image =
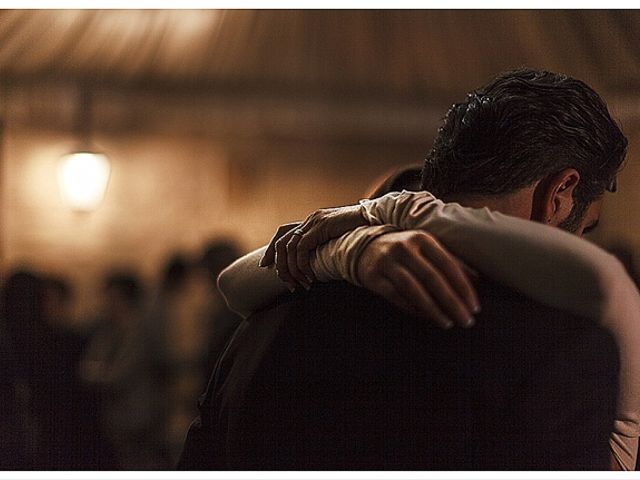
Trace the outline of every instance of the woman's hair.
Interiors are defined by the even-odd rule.
[[[377,180],[369,189],[365,198],[378,198],[390,192],[400,191],[404,190],[415,191],[420,190],[421,176],[422,167],[419,165],[409,165],[394,169],[391,173],[387,173],[381,180]]]

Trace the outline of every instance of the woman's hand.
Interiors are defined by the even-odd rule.
[[[443,328],[450,328],[455,325],[470,327],[475,323],[473,315],[480,311],[478,297],[467,272],[472,273],[460,260],[449,252],[431,235],[423,231],[412,230],[385,234],[372,241],[365,249],[358,261],[358,277],[361,284],[367,289],[380,295],[398,307],[415,316],[429,320]]]
[[[367,223],[361,212],[361,205],[348,206],[318,210],[307,217],[305,221],[300,224],[292,224],[282,225],[271,240],[269,245],[259,265],[265,267],[275,263],[279,278],[289,285],[290,290],[300,286],[309,289],[315,277],[310,265],[310,255],[317,247],[330,240]]]
[[[471,327],[474,322],[473,315],[480,310],[477,294],[469,278],[471,271],[456,257],[449,252],[431,235],[423,231],[415,230],[385,234],[372,241],[358,260],[358,277],[364,287],[382,296],[395,305],[413,315],[427,319],[444,328],[455,326]],[[319,245],[365,223],[358,206],[318,210],[311,215],[301,224],[290,224],[281,226],[274,236],[260,263],[261,267],[275,263],[279,277],[293,289],[300,285],[309,288],[311,282],[315,279],[309,263],[309,255]]]

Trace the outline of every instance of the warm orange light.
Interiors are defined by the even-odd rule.
[[[59,184],[62,197],[71,209],[78,211],[94,211],[103,200],[110,175],[110,166],[108,158],[103,154],[88,152],[75,152],[62,157],[58,171]]]

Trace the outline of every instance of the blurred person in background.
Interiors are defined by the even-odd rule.
[[[207,271],[201,263],[194,261],[180,251],[170,256],[163,267],[158,289],[145,321],[159,385],[158,397],[162,406],[162,426],[161,441],[164,446],[164,468],[171,468],[175,463],[190,422],[197,407],[196,400],[203,390],[207,379],[207,366],[210,331],[209,302],[210,296],[210,283],[207,277]]]
[[[54,275],[48,275],[43,278],[45,292],[44,305],[47,322],[51,325],[58,326],[67,330],[71,330],[71,326],[74,322],[72,316],[73,290],[68,280],[60,276]]]
[[[36,469],[47,463],[42,456],[44,452],[44,440],[40,434],[40,429],[36,423],[36,414],[32,399],[34,387],[31,362],[25,364],[25,354],[24,347],[30,348],[33,343],[31,334],[27,334],[27,329],[32,332],[40,314],[41,296],[40,284],[35,273],[26,269],[11,273],[2,286],[0,302],[0,359],[3,365],[0,369],[2,410],[0,408],[2,448],[0,448],[0,467],[4,470]],[[34,357],[31,348],[27,357]]]
[[[113,448],[116,460],[114,468],[128,470],[145,470],[162,468],[162,452],[157,440],[162,421],[158,392],[160,388],[154,369],[154,364],[143,320],[144,291],[141,282],[136,274],[126,271],[114,271],[104,276],[100,313],[95,323],[95,330],[91,338],[82,361],[81,370],[83,380],[99,391],[99,409],[97,413],[101,429]]]
[[[114,467],[113,454],[102,433],[96,413],[99,408],[99,398],[95,389],[91,388],[82,381],[80,374],[81,363],[90,333],[79,328],[73,316],[74,290],[69,280],[59,275],[47,275],[43,277],[44,298],[44,318],[56,344],[64,354],[65,363],[63,367],[67,372],[72,398],[68,400],[73,407],[69,410],[76,413],[69,418],[70,424],[67,426],[69,433],[67,442],[76,454],[72,468],[84,470],[108,469]]]
[[[17,371],[15,373],[14,352],[7,333],[3,317],[0,315],[0,366],[0,404],[2,408],[0,412],[0,459],[0,470],[16,470],[35,467],[35,458],[29,456],[27,423],[22,418],[20,405],[17,394]]]
[[[76,368],[82,345],[77,338],[58,326],[55,322],[49,295],[51,291],[51,280],[29,269],[21,269],[10,274],[2,288],[2,319],[4,332],[3,395],[7,394],[11,383],[14,392],[7,406],[8,411],[14,410],[15,422],[11,422],[19,431],[18,435],[27,441],[20,447],[13,445],[17,450],[11,468],[22,469],[71,470],[85,467],[84,447],[80,442],[83,419],[79,413],[84,408]],[[54,290],[65,284],[64,280],[56,280]],[[2,431],[0,435],[10,435],[11,425],[7,431]],[[70,287],[66,286],[64,290],[70,293]],[[16,437],[8,440],[16,442]]]
[[[228,239],[211,240],[203,246],[201,255],[194,261],[181,251],[170,255],[163,267],[158,289],[145,320],[148,341],[151,350],[160,389],[158,396],[162,404],[164,432],[162,438],[166,452],[166,468],[173,467],[177,460],[190,423],[197,412],[197,398],[204,390],[212,368],[241,319],[228,309],[217,289],[216,280],[218,273],[239,255],[236,245]]]

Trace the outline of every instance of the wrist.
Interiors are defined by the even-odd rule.
[[[370,254],[366,253],[372,251],[369,247],[374,241],[385,234],[399,231],[398,228],[392,225],[378,225],[380,226],[366,227],[362,230],[366,233],[354,247],[350,258],[348,276],[347,280],[351,283],[357,286],[363,286],[362,282],[365,277],[366,269],[370,263]]]

